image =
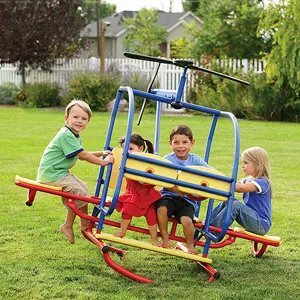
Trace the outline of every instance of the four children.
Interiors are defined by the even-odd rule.
[[[113,235],[120,237],[124,237],[133,216],[145,216],[149,227],[151,241],[154,245],[169,248],[173,246],[169,238],[167,226],[169,217],[173,216],[182,224],[188,253],[197,254],[194,244],[194,230],[193,219],[196,208],[196,202],[174,188],[170,189],[163,188],[160,192],[156,191],[152,185],[143,184],[132,180],[127,180],[126,193],[120,196],[116,209],[122,212],[121,230]],[[101,166],[105,166],[115,162],[110,151],[104,152],[88,152],[83,148],[80,132],[85,129],[92,115],[88,104],[80,100],[73,100],[67,106],[65,112],[65,125],[52,140],[46,148],[43,154],[38,171],[37,181],[54,186],[61,186],[63,191],[88,197],[90,196],[87,185],[69,171],[79,159]],[[271,198],[270,165],[267,153],[263,148],[253,147],[244,151],[242,155],[242,168],[246,176],[251,178],[244,179],[236,184],[236,192],[243,193],[244,204],[235,199],[233,203],[231,223],[235,220],[247,230],[262,235],[266,234],[271,226]],[[192,165],[210,167],[202,158],[195,154],[190,153],[195,143],[191,129],[184,125],[178,125],[171,130],[169,143],[173,152],[165,156],[170,162],[182,166]],[[131,137],[129,152],[146,152],[153,153],[153,146],[151,142],[143,139],[140,135],[134,133]],[[72,245],[74,241],[73,225],[76,215],[65,203],[66,199],[62,200],[67,209],[67,214],[65,223],[61,225],[61,230]],[[211,225],[222,227],[226,212],[226,202],[221,202],[212,212]],[[86,215],[88,212],[88,206],[86,202],[75,200],[78,209]],[[87,229],[89,225],[88,220],[81,218],[81,230]],[[157,220],[162,238],[162,244],[157,239]],[[120,142],[123,147],[124,141],[123,138]],[[105,155],[105,159],[98,158]],[[156,205],[157,215],[155,209],[155,201]]]

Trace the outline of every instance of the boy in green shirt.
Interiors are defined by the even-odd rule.
[[[60,186],[64,192],[90,197],[87,185],[74,175],[70,173],[69,169],[73,167],[78,159],[83,160],[96,165],[105,166],[111,163],[115,163],[110,151],[100,152],[102,151],[92,152],[85,151],[82,145],[82,140],[79,133],[85,129],[92,115],[89,105],[83,101],[79,100],[72,100],[65,109],[65,119],[66,123],[48,145],[43,154],[38,171],[37,180],[39,182],[54,186]],[[72,245],[74,242],[74,235],[73,226],[76,215],[65,203],[66,200],[63,196],[63,202],[67,209],[67,214],[65,222],[60,228]],[[78,209],[86,215],[88,212],[88,206],[86,202],[77,200],[75,202]],[[81,230],[87,229],[89,225],[89,221],[85,219],[81,218]],[[105,159],[101,159],[100,156],[106,156]]]

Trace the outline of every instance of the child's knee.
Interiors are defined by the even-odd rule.
[[[187,227],[193,225],[193,223],[190,217],[186,216],[182,216],[180,219],[181,223],[184,227]]]
[[[167,215],[167,213],[168,211],[166,206],[160,206],[157,210],[157,215]]]

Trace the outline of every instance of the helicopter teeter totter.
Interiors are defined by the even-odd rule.
[[[116,253],[119,257],[124,257],[125,251],[110,244],[122,244],[191,260],[195,262],[209,274],[209,281],[220,278],[220,273],[212,267],[212,261],[208,256],[209,248],[221,248],[234,243],[238,237],[253,242],[253,256],[258,257],[262,256],[268,246],[279,247],[281,238],[272,236],[260,236],[246,231],[241,228],[229,228],[229,221],[238,170],[240,145],[239,127],[235,116],[229,112],[225,112],[182,101],[182,98],[186,80],[186,75],[189,70],[204,72],[243,84],[248,85],[248,82],[220,73],[194,65],[191,60],[175,60],[154,57],[125,52],[125,56],[134,59],[151,61],[157,64],[146,92],[122,86],[118,89],[108,128],[104,149],[113,151],[115,164],[100,168],[94,196],[90,197],[84,197],[64,192],[59,188],[43,184],[16,175],[15,184],[28,189],[28,197],[26,203],[29,207],[33,204],[37,191],[67,197],[67,204],[77,215],[90,221],[90,227],[82,233],[86,239],[93,243],[102,250],[103,257],[107,264],[115,270],[130,279],[145,283],[152,283],[152,280],[134,273],[115,262],[111,257],[111,253]],[[184,245],[185,240],[183,236],[177,233],[178,222],[171,217],[170,240],[176,241],[176,249],[158,247],[143,241],[126,238],[120,238],[104,232],[103,225],[119,228],[120,222],[110,220],[109,216],[113,213],[124,182],[124,177],[162,187],[170,188],[175,186],[184,193],[192,195],[199,205],[195,215],[195,226],[194,243],[195,247],[203,247],[203,251],[198,255],[188,253]],[[204,160],[208,163],[212,143],[217,123],[220,117],[228,119],[232,123],[234,134],[233,164],[230,176],[226,176],[216,170],[203,167],[183,167],[173,164],[164,158],[158,155],[162,103],[166,103],[177,109],[185,109],[194,110],[212,116],[212,121],[207,140]],[[139,126],[148,100],[156,101],[156,117],[154,146],[156,154],[140,153],[128,153],[134,118],[134,96],[144,97],[144,100],[138,121]],[[111,146],[111,141],[120,101],[123,93],[127,93],[129,101],[128,119],[124,147],[123,149]],[[161,64],[168,64],[177,66],[183,69],[177,90],[169,90],[151,89],[160,68]],[[227,211],[224,226],[220,228],[209,226],[214,201],[227,201]],[[79,211],[74,203],[76,199],[95,205],[91,215],[86,215]],[[205,222],[197,222],[200,210],[200,204],[205,198],[208,202]],[[130,225],[128,230],[144,234],[149,234],[148,229],[136,226]],[[108,193],[109,189],[114,189],[113,195],[109,201]]]

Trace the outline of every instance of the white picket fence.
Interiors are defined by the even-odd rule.
[[[68,61],[61,59],[57,60],[57,64],[53,68],[53,73],[45,72],[38,70],[34,70],[27,74],[26,79],[26,83],[45,82],[53,82],[57,83],[64,88],[67,88],[69,82],[77,72],[100,72],[100,59],[96,58],[75,58]],[[105,71],[108,72],[111,70],[118,70],[125,77],[131,76],[131,74],[138,73],[148,81],[151,77],[156,63],[145,61],[125,58],[117,59],[106,58],[105,61]],[[157,80],[157,85],[160,89],[175,90],[177,89],[183,69],[172,65],[162,64],[159,73]],[[239,70],[245,73],[249,72],[251,70],[256,73],[262,73],[265,68],[265,62],[260,60],[250,60],[244,59],[242,60],[228,60],[218,62],[222,65],[230,66],[233,70],[235,72]],[[17,67],[10,64],[2,64],[0,67],[0,84],[7,82],[13,82],[20,86],[22,81],[21,77],[17,72]],[[187,72],[186,86],[192,86],[194,82],[193,78],[194,76],[193,72]],[[185,100],[186,96],[184,93],[183,100]],[[165,107],[165,111],[171,108]]]

